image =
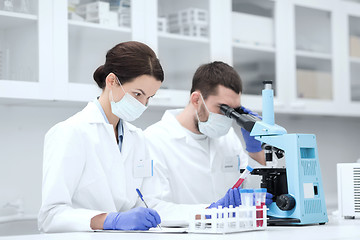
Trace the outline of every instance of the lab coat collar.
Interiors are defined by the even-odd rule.
[[[85,108],[81,111],[83,118],[84,121],[90,123],[101,123],[108,124],[104,118],[101,112],[94,102],[89,102]]]
[[[162,119],[168,126],[167,130],[168,130],[169,134],[175,139],[179,139],[179,140],[183,139],[187,142],[186,143],[196,147],[204,151],[206,150],[201,147],[201,146],[187,131],[178,121],[175,117],[185,109],[175,109],[173,110],[167,110],[163,116]],[[211,142],[211,138],[209,138],[210,140]]]
[[[113,136],[113,128],[111,124],[107,123],[100,110],[97,105],[93,102],[89,102],[88,105],[80,112],[82,113],[80,119],[85,122],[92,123],[98,123],[105,124],[110,132],[111,136]],[[137,131],[137,128],[129,123],[122,121],[123,125],[123,135],[125,136],[127,132],[133,132]]]
[[[101,123],[110,125],[112,124],[107,123],[102,114],[100,110],[96,105],[94,102],[89,102],[85,108],[82,111],[83,120],[89,123]],[[126,131],[130,131],[132,132],[136,131],[137,128],[131,124],[128,123],[122,120],[124,128],[123,130],[125,134]]]
[[[176,116],[184,110],[185,109],[175,109],[171,110],[166,110],[162,118],[162,121],[166,122],[168,126],[173,126],[169,128],[168,129],[171,136],[172,134],[173,138],[179,139],[188,137],[188,135],[186,131],[182,125],[180,124],[176,118]]]

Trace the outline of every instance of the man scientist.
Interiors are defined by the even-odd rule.
[[[232,127],[232,120],[220,112],[220,105],[225,104],[233,108],[241,107],[242,83],[240,77],[232,67],[225,63],[217,61],[202,65],[196,71],[193,77],[189,104],[183,109],[167,110],[160,121],[147,128],[144,133],[149,143],[150,155],[154,161],[154,177],[144,182],[145,195],[151,198],[151,206],[159,212],[163,220],[175,221],[188,220],[189,212],[198,207],[207,207],[209,202],[213,202],[211,208],[220,204],[214,201],[224,196],[238,179],[240,175],[239,170],[248,166],[248,156],[265,166],[265,157],[260,142],[251,137],[246,130],[242,129],[243,136],[248,154],[246,154],[238,137]],[[252,113],[243,107],[245,111]]]

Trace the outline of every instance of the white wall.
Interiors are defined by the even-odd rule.
[[[0,216],[9,214],[9,210],[1,209],[3,205],[18,198],[23,198],[24,202],[25,213],[32,214],[36,214],[40,206],[41,198],[41,190],[42,158],[43,137],[47,130],[56,123],[65,119],[80,110],[83,106],[75,106],[61,107],[54,103],[55,107],[43,106],[16,106],[0,105],[0,165]],[[360,158],[359,138],[360,134],[360,118],[354,118],[326,117],[316,116],[299,116],[277,115],[276,118],[277,123],[287,128],[288,132],[299,133],[313,133],[317,135],[319,153],[327,204],[332,209],[336,207],[336,162],[353,162]],[[141,119],[136,121],[135,125],[143,128],[159,120],[165,110],[150,107],[144,114]]]
[[[80,107],[73,108],[69,107],[64,108],[60,107],[44,107],[8,106],[0,105],[1,120],[0,129],[0,180],[0,215],[6,215],[12,213],[10,209],[2,209],[3,205],[14,200],[21,198],[23,199],[25,213],[37,213],[40,206],[41,198],[42,160],[42,152],[44,135],[48,129],[56,123],[65,119],[82,108]]]

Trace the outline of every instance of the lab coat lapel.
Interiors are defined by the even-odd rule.
[[[115,159],[119,159],[120,155],[116,139],[114,130],[112,125],[107,123],[95,103],[91,102],[89,102],[87,106],[83,111],[83,115],[82,115],[87,122],[95,124],[102,124],[106,130],[108,134],[110,139],[112,139],[112,141],[110,141],[111,146],[110,147],[115,154],[116,151],[116,155],[114,157]],[[117,151],[114,150],[118,149],[117,150]]]
[[[112,139],[114,140],[112,141],[111,142],[111,148],[115,150],[112,150],[117,153],[116,155],[116,159],[120,158],[120,153],[117,143],[115,133],[112,125],[110,124],[106,124],[106,123],[104,124],[107,132],[111,140]]]
[[[124,131],[121,154],[122,156],[123,161],[125,161],[127,158],[129,154],[133,149],[133,146],[135,146],[134,138],[132,136],[132,132],[127,123],[123,121],[123,129]]]

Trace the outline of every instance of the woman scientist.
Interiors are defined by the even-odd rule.
[[[87,105],[84,109],[68,119],[57,124],[47,132],[45,137],[44,150],[42,204],[38,218],[39,229],[44,232],[90,231],[96,229],[131,230],[146,230],[159,224],[161,220],[156,210],[136,206],[141,204],[137,197],[136,188],[140,188],[145,177],[152,176],[152,164],[146,146],[142,131],[127,122],[138,118],[146,108],[149,98],[153,96],[159,88],[164,78],[162,67],[154,52],[145,44],[132,41],[118,44],[107,52],[105,64],[99,67],[93,74],[95,81],[102,90],[100,97]]]

